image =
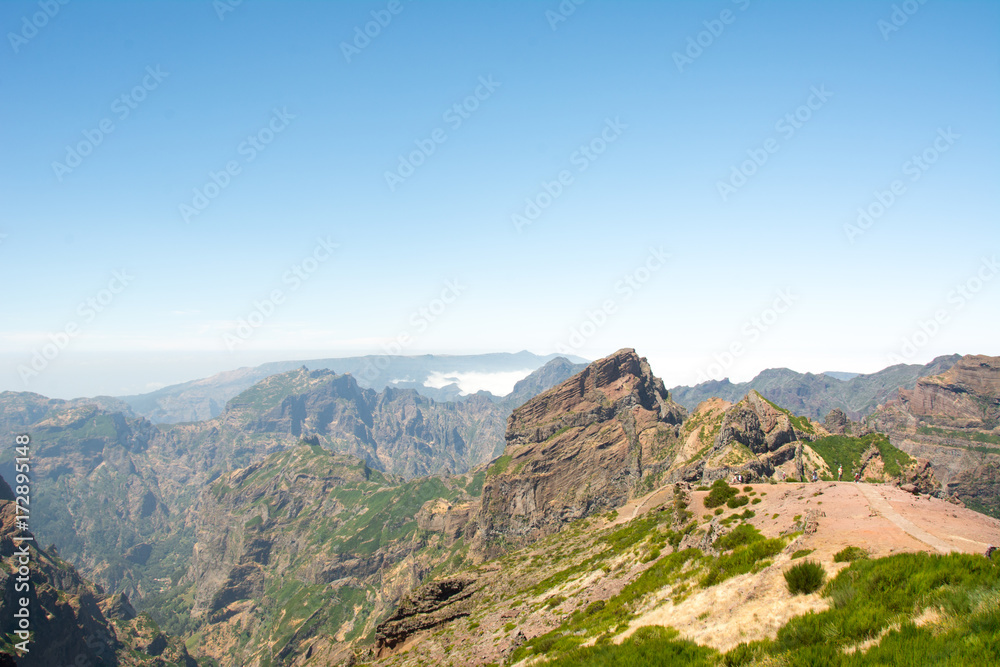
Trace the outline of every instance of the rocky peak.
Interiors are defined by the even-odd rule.
[[[658,419],[670,424],[679,424],[687,413],[670,399],[662,381],[654,376],[645,358],[640,358],[633,349],[622,349],[610,356],[592,363],[581,372],[555,387],[537,396],[515,410],[508,421],[507,442],[540,442],[550,437],[553,432],[568,425],[576,426],[606,420],[619,410],[637,407],[655,413]]]
[[[796,439],[795,433],[790,418],[767,401],[757,392],[752,390],[746,397],[731,407],[724,416],[722,426],[715,441],[715,449],[719,450],[734,442],[747,446],[754,454],[762,454],[773,451]]]
[[[679,427],[686,411],[671,400],[661,380],[653,375],[647,362],[631,349],[623,349],[591,364],[581,372],[517,408],[508,420],[505,453],[488,468],[478,520],[478,539],[484,555],[492,554],[495,543],[526,543],[556,531],[568,521],[621,506],[641,491],[638,483],[669,468],[675,456]]]

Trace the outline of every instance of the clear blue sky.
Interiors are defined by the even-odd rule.
[[[0,3],[0,198],[0,270],[3,279],[0,389],[32,390],[54,396],[131,391],[199,375],[273,358],[382,352],[386,340],[408,336],[401,353],[569,350],[588,359],[634,346],[670,386],[722,375],[745,380],[763,369],[875,371],[898,359],[917,363],[951,352],[1000,354],[1000,275],[984,260],[999,252],[1000,5],[994,2],[912,2],[904,23],[891,2],[585,2],[558,22],[559,2],[241,2],[52,2]],[[38,375],[23,379],[17,370],[69,325],[77,332]],[[400,180],[386,178],[419,144],[435,149]],[[242,332],[236,326],[277,289],[282,301]],[[728,179],[753,155],[768,157],[738,188]],[[877,191],[890,206],[865,229],[856,228],[859,206],[878,212]],[[532,214],[527,198],[548,206],[529,224],[515,225],[511,216]],[[794,299],[775,320],[767,310],[786,288]],[[227,186],[198,202],[212,174]],[[314,270],[304,282],[293,272],[304,260]],[[368,28],[375,36],[344,49],[377,18]],[[933,164],[911,162],[926,151]]]

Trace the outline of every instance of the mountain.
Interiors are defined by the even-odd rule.
[[[862,374],[859,373],[849,372],[832,372],[828,371],[821,374],[836,379],[844,381],[850,380]]]
[[[731,402],[738,400],[752,390],[799,415],[819,420],[835,409],[839,409],[852,419],[859,419],[869,414],[879,405],[890,399],[899,388],[912,389],[918,378],[943,372],[956,363],[961,355],[940,356],[924,366],[899,364],[874,373],[857,375],[845,380],[834,376],[843,374],[803,374],[787,369],[770,369],[762,372],[749,382],[734,384],[727,379],[720,381],[711,380],[692,387],[680,386],[670,390],[675,400],[690,411],[703,401],[714,396]]]
[[[51,548],[43,550],[37,546],[31,533],[18,528],[18,517],[23,516],[16,506],[14,493],[4,479],[0,478],[0,555],[4,559],[0,571],[0,590],[5,591],[0,603],[0,655],[16,656],[18,667],[50,667],[57,665],[97,664],[120,667],[132,666],[155,667],[198,667],[180,640],[163,633],[148,615],[136,613],[124,595],[105,595],[101,589],[85,580]],[[18,616],[24,608],[27,612],[28,630],[23,637],[16,634],[21,628]]]
[[[445,473],[460,474],[502,453],[505,422],[513,406],[478,394],[460,402],[439,403],[410,390],[387,388],[381,392],[361,388],[352,376],[301,368],[268,377],[232,399],[218,418],[196,423],[158,425],[120,412],[111,412],[85,401],[58,401],[30,393],[0,393],[0,437],[12,442],[16,433],[31,433],[34,445],[38,519],[34,529],[104,588],[127,593],[138,605],[159,605],[170,586],[187,567],[197,536],[191,513],[205,486],[235,468],[247,468],[308,438],[333,452],[352,455],[377,471],[408,478]],[[523,380],[519,390],[522,397],[570,375],[575,367],[558,358]],[[0,450],[0,473],[13,474],[13,449]],[[184,632],[185,624],[168,626],[171,631]]]
[[[446,561],[458,566],[469,549],[459,539],[428,530],[434,520],[425,506],[437,502],[460,505],[473,499],[465,489],[468,477],[428,477],[408,482],[372,469],[354,457],[334,454],[313,443],[304,443],[219,478],[203,492],[193,512],[197,517],[197,539],[189,567],[172,593],[176,612],[189,614],[196,624],[199,652],[227,665],[294,664],[312,659],[312,664],[333,664],[350,656],[353,642],[371,642],[377,621],[389,614],[404,593]]]
[[[227,402],[263,379],[305,366],[315,370],[329,370],[353,375],[361,386],[380,392],[388,387],[410,388],[427,397],[440,402],[460,400],[464,395],[458,383],[467,373],[487,377],[502,373],[535,371],[559,356],[553,354],[542,356],[523,351],[515,354],[391,356],[383,355],[276,362],[220,373],[211,377],[169,386],[146,394],[120,397],[135,413],[155,423],[173,423],[203,421],[220,416]],[[572,362],[583,362],[578,357]]]
[[[567,522],[620,506],[662,475],[672,462],[685,410],[672,401],[659,378],[654,377],[646,361],[627,348],[594,363],[572,378],[532,399],[514,411],[508,421],[504,453],[488,468],[478,520],[478,539],[487,555],[508,544],[523,544],[559,530]]]
[[[954,585],[941,641],[964,660],[968,655],[953,637],[974,637],[981,652],[991,627],[975,605],[995,585],[996,567],[979,555],[943,561],[905,560],[916,551],[983,553],[988,542],[1000,543],[1000,522],[962,507],[935,459],[900,447],[879,431],[925,405],[943,420],[912,427],[985,434],[996,414],[989,395],[996,383],[996,360],[972,357],[918,383],[863,423],[842,417],[818,423],[752,390],[734,401],[710,398],[688,413],[635,350],[624,349],[582,368],[557,358],[525,379],[504,400],[482,394],[442,404],[407,388],[365,389],[350,375],[298,368],[270,376],[230,400],[217,418],[197,423],[159,424],[82,402],[56,402],[31,394],[0,394],[0,425],[32,436],[34,529],[106,590],[126,594],[166,638],[180,636],[195,657],[218,667],[359,664],[395,665],[516,663],[541,657],[576,661],[575,651],[627,651],[633,664],[649,663],[636,655],[680,654],[733,664],[764,662],[797,648],[780,643],[786,626],[829,663],[828,650],[881,651],[860,643],[877,636],[892,647],[892,622],[923,642],[921,612],[944,593],[931,585],[927,600],[908,588],[888,611],[867,612],[868,596],[854,596],[852,590],[883,591],[876,582],[897,579],[892,567],[923,574],[953,568],[968,575],[932,579]],[[831,608],[829,596],[793,596],[783,580],[805,552],[832,578],[847,567],[835,607],[858,618],[822,621],[840,633],[800,626]],[[10,453],[0,451],[0,462],[10,468]],[[860,563],[841,563],[843,550]],[[591,663],[614,664],[608,655]]]
[[[900,390],[898,397],[878,409],[868,420],[877,429],[888,434],[893,444],[903,451],[929,460],[937,476],[948,491],[968,506],[1000,518],[1000,357],[969,355],[962,358],[945,372],[920,378],[911,390]]]

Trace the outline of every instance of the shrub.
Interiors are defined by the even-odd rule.
[[[721,515],[724,511],[724,509],[720,507],[716,509],[715,509],[714,513],[716,516]]]
[[[729,508],[734,509],[745,505],[749,503],[749,498],[743,495],[739,495],[734,497],[729,498],[726,502],[726,504]]]
[[[867,551],[857,546],[848,546],[834,555],[834,562],[840,563],[843,562],[852,562],[859,559],[863,559],[868,557]]]
[[[714,482],[708,495],[705,497],[704,504],[706,508],[713,508],[721,506],[738,493],[737,489],[729,486],[725,481],[720,479]]]
[[[759,498],[753,498],[751,502],[753,504],[759,504],[761,501],[761,499]]]
[[[794,566],[784,573],[789,592],[794,595],[799,594],[809,594],[814,592],[820,588],[823,584],[825,579],[825,570],[818,562],[808,561]]]
[[[791,555],[791,559],[794,560],[805,556],[813,552],[815,549],[801,549],[796,551]]]
[[[743,491],[747,493],[752,492],[754,487],[747,485],[743,487]]]

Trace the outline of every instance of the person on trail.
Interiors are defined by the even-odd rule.
[[[861,475],[860,471],[859,471],[855,473],[855,478],[854,480],[856,483],[859,482]]]
[[[843,469],[842,465],[839,465],[838,470],[838,481],[842,480]]]

